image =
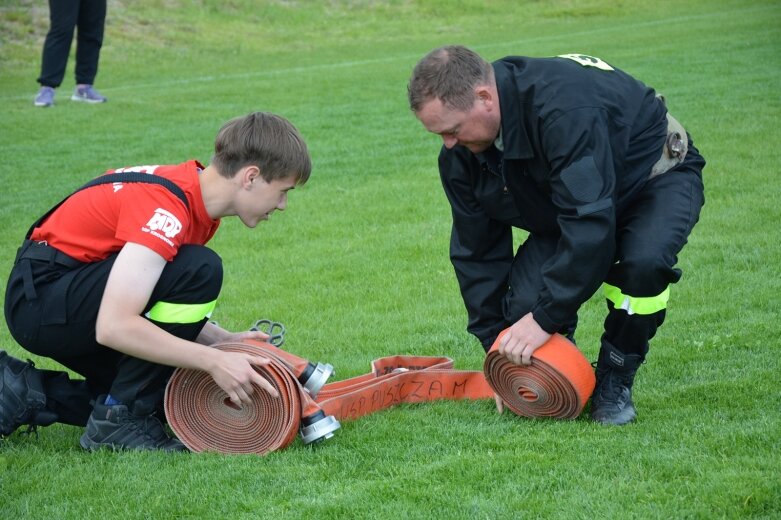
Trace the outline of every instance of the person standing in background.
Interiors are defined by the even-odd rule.
[[[47,107],[54,105],[55,89],[61,85],[65,72],[75,28],[77,28],[77,41],[75,74],[76,86],[70,100],[91,103],[104,103],[108,99],[94,89],[93,84],[97,73],[100,51],[102,45],[107,7],[107,0],[49,0],[50,20],[50,28],[45,40],[42,53],[41,73],[37,81],[41,85],[34,101],[34,106]]]

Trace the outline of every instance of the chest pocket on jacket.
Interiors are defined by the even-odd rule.
[[[520,211],[516,204],[513,196],[507,191],[502,178],[489,172],[482,172],[479,177],[475,186],[475,195],[487,215],[494,220],[513,225],[520,225]]]

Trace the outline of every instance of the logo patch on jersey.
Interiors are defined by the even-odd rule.
[[[162,239],[170,245],[174,245],[170,239],[176,236],[182,230],[182,225],[178,218],[168,211],[161,208],[157,208],[154,214],[147,223],[145,227],[142,227],[142,231],[147,232]]]
[[[137,172],[150,174],[154,174],[155,170],[161,165],[144,165],[142,166],[138,166],[118,168],[114,170],[114,173],[133,172]]]
[[[582,54],[566,54],[557,56],[557,57],[564,58],[574,61],[585,67],[593,67],[607,71],[612,71],[615,69],[599,58]]]
[[[137,172],[146,174],[153,175],[155,171],[161,165],[142,165],[144,166],[139,166],[118,168],[112,171],[114,173]],[[120,182],[112,183],[113,189],[115,193],[123,188],[123,184]]]

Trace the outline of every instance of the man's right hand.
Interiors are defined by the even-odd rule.
[[[543,330],[534,319],[532,313],[528,313],[510,327],[502,337],[498,350],[499,354],[503,355],[511,362],[518,365],[530,365],[532,361],[532,354],[550,338],[551,334]]]

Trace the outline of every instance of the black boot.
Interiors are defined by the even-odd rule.
[[[603,340],[596,369],[596,385],[592,398],[590,415],[594,421],[608,425],[624,425],[636,419],[636,411],[631,396],[631,390],[636,372],[642,361],[641,356],[636,354],[624,354],[608,343]]]
[[[57,414],[46,409],[46,397],[43,387],[43,379],[39,370],[34,368],[33,362],[25,362],[9,356],[5,351],[0,351],[0,436],[7,436],[14,432],[19,426],[29,425],[28,431],[34,431],[39,426],[48,426],[57,420]]]
[[[140,410],[136,406],[132,411],[125,405],[104,405],[105,395],[100,396],[88,421],[85,432],[80,439],[80,444],[84,449],[92,451],[105,447],[115,450],[151,450],[174,451],[188,451],[178,439],[168,436],[162,424],[154,415],[151,410]]]

